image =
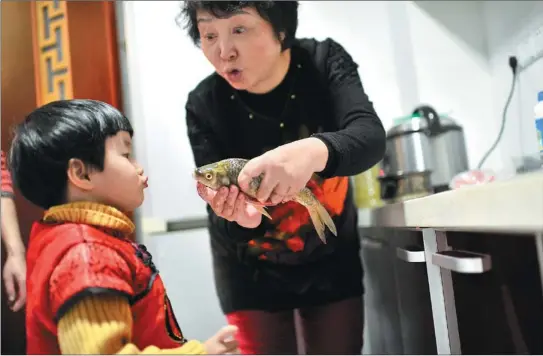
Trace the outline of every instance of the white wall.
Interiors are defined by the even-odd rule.
[[[504,104],[510,89],[511,81],[511,72],[508,65],[508,56],[517,54],[519,45],[538,28],[543,28],[543,1],[484,1],[484,10],[486,31],[492,77],[492,92],[495,102],[493,113],[494,123],[500,122]],[[536,139],[533,108],[536,103],[538,92],[543,90],[543,58],[519,75],[519,79],[509,111],[509,115],[499,155],[504,165],[511,165],[511,157],[525,155],[531,155],[537,152],[537,143]],[[543,44],[539,48],[543,50]]]
[[[441,111],[453,110],[453,117],[464,127],[471,166],[475,167],[497,137],[502,118],[502,113],[512,80],[512,74],[508,64],[508,57],[517,54],[519,44],[543,24],[543,2],[537,1],[417,1],[408,3],[412,45],[414,49],[420,101],[432,103]],[[501,142],[484,165],[497,171],[512,169],[512,157],[537,153],[533,114],[533,109],[538,91],[543,90],[543,59],[520,75],[508,113],[505,130]]]
[[[197,217],[205,214],[205,204],[198,196],[191,175],[194,165],[193,158],[186,132],[184,107],[189,91],[195,87],[199,81],[212,72],[212,67],[197,48],[190,41],[183,30],[177,26],[174,19],[180,8],[179,1],[139,1],[137,2],[123,2],[128,75],[131,110],[136,133],[134,138],[137,158],[146,170],[150,178],[145,201],[141,209],[141,216],[168,219]]]
[[[481,3],[476,1],[456,1],[452,2],[436,1],[407,2],[413,50],[420,100],[435,107],[438,112],[451,112],[452,117],[464,128],[469,161],[473,167],[491,144],[492,136],[480,134],[488,131],[487,127],[492,126],[491,118],[492,96],[484,93],[490,93],[491,76],[487,58],[482,9]]]
[[[395,65],[393,53],[394,49],[391,39],[391,26],[388,14],[390,5],[386,2],[380,1],[359,2],[355,1],[300,1],[298,37],[313,37],[320,40],[330,37],[342,44],[359,65],[359,72],[366,91],[373,102],[376,110],[386,126],[391,125],[393,118],[402,115],[400,91],[397,85]]]

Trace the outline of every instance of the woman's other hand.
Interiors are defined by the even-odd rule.
[[[317,138],[308,138],[280,146],[263,154],[249,161],[240,173],[238,179],[238,183],[243,191],[248,191],[249,183],[252,178],[264,173],[264,176],[257,192],[257,199],[261,202],[265,202],[269,201],[273,204],[278,204],[284,201],[291,200],[298,192],[304,188],[314,173],[324,170],[328,159],[328,149],[325,143]]]
[[[3,279],[10,308],[15,312],[19,311],[25,304],[26,300],[26,262],[24,253],[18,254],[8,254],[3,270]]]
[[[217,191],[211,189],[198,182],[197,185],[197,191],[201,198],[208,203],[217,215],[229,221],[234,221],[246,228],[255,228],[260,225],[262,218],[262,214],[252,205],[247,203],[245,195],[240,191],[238,187],[233,185],[229,188],[223,187]]]

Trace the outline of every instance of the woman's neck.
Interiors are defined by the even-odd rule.
[[[251,88],[248,88],[247,91],[254,94],[264,94],[269,92],[276,88],[284,79],[288,72],[290,66],[291,56],[291,49],[287,49],[281,53],[277,63],[270,76],[264,80],[258,82],[258,84]]]

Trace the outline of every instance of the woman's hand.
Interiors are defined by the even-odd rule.
[[[252,205],[247,203],[245,195],[241,192],[240,192],[238,187],[233,185],[229,188],[223,186],[218,192],[211,189],[198,182],[197,185],[197,191],[201,198],[208,203],[217,215],[227,220],[236,222],[240,225],[246,228],[255,228],[260,225],[262,218],[262,214]]]
[[[8,254],[3,270],[3,279],[10,308],[15,312],[19,311],[25,304],[26,300],[26,262],[24,253],[18,254]]]
[[[328,149],[325,143],[317,138],[308,138],[280,146],[263,154],[249,161],[240,173],[238,179],[238,183],[243,191],[248,191],[249,183],[253,177],[265,174],[257,193],[257,199],[261,202],[266,202],[269,200],[272,204],[276,204],[290,200],[301,190],[306,186],[313,173],[322,171],[325,167],[328,159]]]

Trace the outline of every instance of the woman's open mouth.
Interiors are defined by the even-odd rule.
[[[233,82],[237,82],[241,81],[242,75],[242,71],[239,69],[231,69],[227,71],[226,72],[226,77],[228,81]]]

